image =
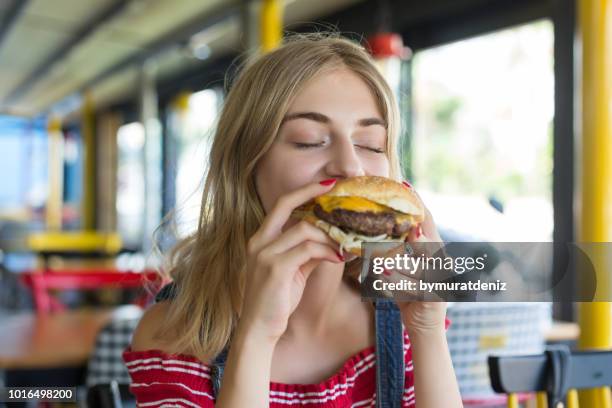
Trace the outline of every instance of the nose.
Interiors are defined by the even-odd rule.
[[[332,155],[326,167],[326,171],[330,176],[338,178],[345,178],[365,175],[361,161],[358,156],[354,146],[350,140],[337,140],[334,144],[332,151]]]

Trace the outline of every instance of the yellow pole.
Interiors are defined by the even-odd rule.
[[[260,29],[261,48],[263,53],[273,50],[281,44],[283,31],[282,0],[263,0],[261,12]]]
[[[178,94],[173,100],[172,104],[172,108],[177,112],[182,115],[188,112],[189,107],[189,103],[192,93],[183,91]]]
[[[509,393],[507,397],[507,408],[519,408],[518,397],[519,396],[515,393]]]
[[[567,394],[567,408],[579,408],[578,395],[577,391],[574,389],[570,389]]]
[[[548,408],[548,405],[547,396],[545,392],[537,392],[536,395],[536,407],[539,408]]]
[[[579,26],[582,45],[582,158],[580,222],[578,233],[578,242],[612,242],[612,139],[611,115],[612,79],[612,0],[579,0]],[[580,326],[579,349],[608,349],[612,348],[611,312],[610,303],[604,302],[580,303],[578,317]],[[610,406],[610,395],[601,389],[580,392],[580,406],[600,408]],[[611,272],[597,267],[597,274],[607,274]],[[603,277],[597,283],[609,281]]]
[[[96,180],[96,154],[94,120],[94,109],[91,95],[87,92],[84,97],[82,112],[82,131],[84,156],[83,161],[83,172],[82,219],[82,229],[92,231],[96,229],[95,208]]]
[[[48,230],[61,230],[62,226],[63,186],[64,146],[64,142],[60,119],[55,117],[51,117],[47,125],[47,131],[49,139],[48,146],[48,172],[49,176],[48,183],[48,193],[46,205],[46,226]]]

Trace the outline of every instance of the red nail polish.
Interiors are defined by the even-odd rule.
[[[406,187],[411,188],[412,188],[412,186],[409,182],[405,181],[402,181],[402,182]]]
[[[420,226],[419,226],[416,231],[416,237],[417,239],[421,237],[420,236],[422,235],[422,230]]]
[[[384,269],[383,274],[386,276],[390,276],[392,275],[391,271],[390,271],[386,269]]]
[[[336,254],[341,261],[345,261],[345,257],[340,253],[341,252],[335,251]]]
[[[336,181],[335,177],[318,182],[322,185],[327,186],[334,184]]]

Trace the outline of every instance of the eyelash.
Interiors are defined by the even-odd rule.
[[[295,146],[299,149],[304,149],[320,147],[324,145],[324,142],[322,142],[314,144],[302,143],[297,143],[296,141]],[[376,153],[380,154],[385,152],[384,150],[375,148],[367,147],[368,146],[355,145],[358,147],[365,149],[374,153]]]
[[[324,145],[324,142],[322,142],[314,144],[304,143],[300,143],[296,142],[295,145],[298,149],[306,149],[311,148],[320,147]]]

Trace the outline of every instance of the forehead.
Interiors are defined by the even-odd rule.
[[[346,68],[338,68],[320,73],[307,82],[298,93],[289,108],[289,112],[302,111],[316,111],[333,114],[335,112],[349,111],[357,116],[382,117],[375,95],[365,81],[357,74]]]

